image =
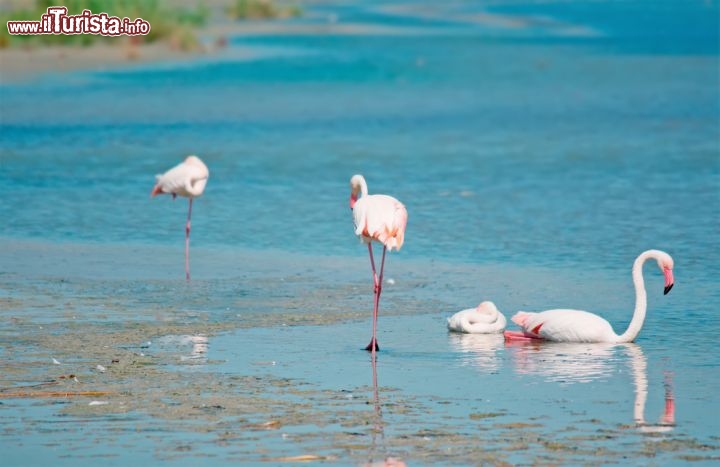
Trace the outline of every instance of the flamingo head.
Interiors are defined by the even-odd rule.
[[[674,279],[673,272],[674,262],[671,256],[666,253],[662,252],[658,252],[656,259],[659,267],[663,272],[665,280],[664,287],[664,295],[668,294],[672,288],[674,284]]]
[[[350,201],[350,208],[353,209],[356,202],[357,202],[359,195],[367,195],[367,186],[364,177],[358,174],[352,177],[350,181],[351,192]]]

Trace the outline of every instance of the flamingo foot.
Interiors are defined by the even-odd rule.
[[[525,341],[529,342],[534,341],[540,341],[544,339],[526,334],[522,332],[514,331],[504,331],[504,335],[505,341]]]
[[[376,339],[372,339],[370,343],[366,346],[364,350],[372,352],[374,349],[374,351],[378,351],[380,350]],[[373,350],[373,346],[374,344],[374,348]]]

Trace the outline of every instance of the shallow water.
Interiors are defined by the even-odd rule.
[[[718,461],[717,393],[720,375],[714,353],[720,328],[719,303],[720,150],[717,30],[717,6],[695,1],[659,7],[639,2],[489,5],[460,3],[318,4],[299,22],[318,26],[316,34],[236,36],[228,55],[179,64],[146,65],[116,72],[48,75],[30,83],[0,86],[0,182],[3,186],[0,267],[2,394],[47,381],[50,388],[108,391],[107,405],[90,406],[87,398],[3,399],[1,444],[9,465],[156,462],[177,464],[258,462],[305,454],[340,466],[399,456],[411,464],[558,463],[619,462],[669,464]],[[645,267],[650,312],[635,346],[506,346],[501,339],[447,334],[444,317],[489,298],[504,312],[568,306],[600,312],[618,329],[628,326],[633,300],[630,267],[637,254],[648,248],[666,249],[675,258],[676,288],[663,298],[661,275],[651,264]],[[387,192],[404,201],[410,213],[406,246],[389,257],[381,310],[376,401],[369,355],[359,350],[369,338],[372,289],[366,251],[353,236],[347,204],[349,176],[364,173],[371,192]],[[187,202],[147,198],[154,176],[189,153],[201,155],[212,171],[207,191],[195,204],[191,247],[192,283],[183,281],[183,227]],[[677,413],[674,426],[652,430],[663,410],[666,387],[671,389]],[[323,34],[329,15],[338,22],[359,25],[358,34]],[[634,402],[643,389],[647,385],[646,424],[634,422]],[[638,11],[645,12],[642,23],[627,21]]]

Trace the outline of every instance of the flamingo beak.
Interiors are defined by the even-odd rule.
[[[351,210],[354,209],[354,206],[358,198],[357,194],[353,193],[354,194],[351,194],[349,205]]]
[[[664,268],[663,271],[665,278],[664,296],[668,294],[672,288],[674,284],[674,279],[672,270],[668,268]]]

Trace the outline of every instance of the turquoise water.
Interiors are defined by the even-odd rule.
[[[390,193],[404,202],[410,213],[403,252],[389,256],[387,273],[396,280],[381,303],[379,383],[431,413],[426,420],[385,411],[387,448],[413,463],[437,463],[439,458],[394,443],[427,422],[454,432],[478,428],[466,418],[469,412],[497,412],[513,424],[535,408],[555,434],[594,418],[604,428],[632,422],[633,361],[647,359],[651,415],[659,413],[663,374],[673,373],[678,423],[671,436],[714,447],[705,456],[717,456],[719,424],[703,415],[720,407],[715,388],[720,384],[715,348],[720,330],[718,276],[720,272],[720,107],[717,2],[598,2],[490,3],[346,2],[311,7],[299,24],[358,24],[360,33],[238,35],[230,41],[229,57],[207,57],[188,63],[134,66],[120,71],[44,75],[31,82],[0,86],[0,211],[5,249],[0,255],[4,316],[2,339],[12,339],[17,316],[34,323],[72,320],[117,323],[173,314],[258,328],[211,338],[209,358],[229,362],[207,371],[246,375],[257,369],[251,361],[278,360],[271,373],[331,390],[353,389],[370,384],[368,356],[356,350],[369,339],[370,278],[365,249],[354,239],[347,201],[350,175],[364,173],[371,193]],[[650,313],[637,342],[642,357],[622,347],[601,352],[587,364],[598,371],[583,379],[574,365],[588,355],[549,349],[549,355],[445,334],[443,317],[489,298],[504,312],[565,306],[600,312],[619,330],[628,325],[633,298],[630,267],[637,254],[648,248],[664,249],[674,256],[676,285],[671,294],[661,298],[661,275],[647,266]],[[193,285],[183,284],[183,241],[186,201],[148,198],[154,177],[192,152],[202,157],[212,172],[206,192],[194,205],[191,255]],[[286,363],[260,345],[276,334],[260,315],[297,317],[326,312],[334,320],[285,330],[308,337],[283,339],[286,354],[296,354],[297,363]],[[684,449],[663,451],[657,463],[681,463]],[[531,454],[521,452],[504,459],[513,463],[532,462]],[[269,438],[261,438],[270,451],[285,452]],[[636,457],[641,436],[626,449]],[[21,403],[5,402],[5,409],[21,411]],[[556,461],[583,462],[583,455]],[[489,387],[490,394],[476,394],[477,387]],[[295,446],[318,446],[306,440]]]

